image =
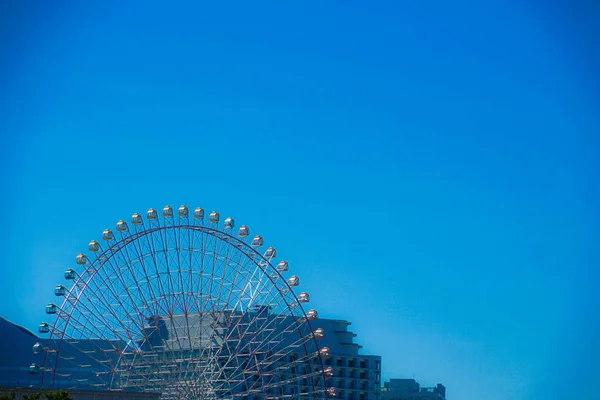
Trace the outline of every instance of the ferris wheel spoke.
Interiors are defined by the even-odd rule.
[[[236,316],[236,309],[234,306],[229,313],[225,322],[225,326],[228,332],[224,339],[223,338],[224,343],[228,345],[231,337],[231,335],[234,331],[234,324],[232,318]],[[213,360],[217,360],[220,358],[223,347],[214,352]],[[234,283],[239,274],[235,274],[234,277],[233,282],[231,285],[230,296],[235,290],[235,285]],[[229,301],[229,297],[223,306],[223,309],[228,309]],[[243,270],[241,267],[237,270]]]
[[[199,277],[198,284],[198,291],[197,296],[201,297],[199,298],[200,304],[204,302],[204,298],[206,289],[204,286],[205,277],[207,273],[206,272],[208,250],[210,246],[211,239],[215,240],[213,236],[209,235],[206,229],[201,229],[202,246],[202,250],[198,255],[200,259]],[[201,305],[198,310],[204,310],[203,304]]]
[[[186,307],[188,307],[188,311],[194,305],[193,288],[194,279],[193,266],[194,266],[193,259],[193,252],[195,241],[195,230],[187,228],[186,230],[187,236],[187,242],[188,246],[187,251],[187,256],[186,258],[188,263],[187,278],[187,290],[185,290],[186,303]],[[188,331],[190,338],[190,348],[191,346],[191,333],[188,327]]]
[[[171,314],[174,314],[178,308],[176,292],[172,278],[169,262],[168,234],[168,230],[158,230],[153,233],[154,242],[152,243],[156,246],[155,251],[158,267],[160,271],[159,274],[162,278],[163,282],[163,286],[166,286],[166,290],[164,293]]]
[[[276,352],[271,356],[267,356],[262,362],[263,365],[267,366],[266,370],[270,370],[275,364],[291,354],[300,350],[302,345],[306,343],[310,338],[310,336],[306,336],[287,347],[287,351],[281,352],[282,351]],[[299,362],[306,363],[308,360],[309,364],[308,370],[312,370],[314,369],[310,364],[310,359],[315,355],[314,353],[306,357],[302,358],[290,363],[281,365],[278,368],[284,371],[288,370]],[[293,327],[280,331],[279,335],[283,337],[283,336],[291,334],[296,328],[294,325]],[[277,341],[273,338],[265,338],[264,342],[272,342]],[[265,351],[259,347],[254,350],[259,353],[263,353]],[[245,349],[242,349],[240,353],[244,353]]]
[[[109,358],[94,357],[96,354],[96,350],[99,350],[98,354],[102,354],[107,355],[107,351],[118,351],[119,349],[115,344],[115,342],[108,339],[107,335],[99,334],[90,328],[90,325],[94,322],[87,318],[80,319],[78,315],[69,317],[72,322],[70,332],[64,332],[60,340],[60,348],[54,349],[57,359],[65,360],[73,358],[73,356],[60,355],[63,353],[68,353],[69,345],[76,349],[73,345],[81,341],[77,334],[78,333],[92,338],[97,337],[97,340],[92,340],[90,344],[93,348],[85,351],[81,350],[76,350],[81,352],[84,359],[92,359],[86,361],[93,361],[101,365],[107,365],[105,363]],[[99,346],[101,343],[107,344],[111,348]],[[65,349],[61,347],[65,345]]]
[[[184,310],[184,296],[181,295],[183,291],[180,285],[181,277],[181,266],[179,256],[180,251],[178,233],[175,229],[175,225],[173,215],[173,210],[169,205],[163,209],[164,223],[165,229],[160,231],[160,237],[163,245],[162,248],[164,255],[164,259],[168,281],[170,285],[170,292],[175,312],[179,313]]]
[[[206,317],[211,312],[207,308],[208,302],[204,302],[204,297],[206,297],[204,281],[205,275],[203,270],[204,260],[204,252],[200,255],[195,255],[196,263],[200,264],[200,269],[197,274],[198,276],[198,284],[197,282],[198,291],[196,296],[192,296],[193,300],[192,306],[194,307],[193,310],[199,316],[196,320],[190,327],[191,332],[195,332],[199,333],[194,340],[193,343],[194,348],[198,347],[202,348],[200,355],[201,358],[207,345],[202,345],[202,340],[207,341],[202,335],[204,328]],[[201,237],[201,242],[203,246],[206,246],[208,237],[206,239],[204,230],[194,230],[194,237],[199,234]],[[208,340],[208,344],[212,343],[213,338],[211,335]]]
[[[145,259],[142,250],[138,247],[136,242],[133,242],[131,246],[126,246],[124,249],[124,254],[121,254],[121,261],[129,266],[129,270],[134,277],[137,284],[137,290],[139,293],[141,304],[138,308],[139,317],[144,321],[147,316],[160,314],[159,304],[153,301],[156,297],[155,290],[153,286],[146,266]],[[147,309],[147,313],[145,316],[141,309]],[[131,256],[135,254],[135,258]],[[139,264],[139,268],[135,267]],[[156,308],[152,310],[155,306]]]
[[[157,286],[157,291],[158,295],[156,301],[161,304],[163,309],[168,313],[170,313],[172,308],[169,303],[168,292],[165,288],[165,282],[163,282],[163,277],[161,273],[159,259],[158,261],[155,233],[161,229],[156,210],[150,209],[147,214],[149,219],[150,229],[147,235],[142,236],[146,251],[142,254],[149,256],[148,257],[151,262],[152,267]]]
[[[104,282],[114,296],[114,300],[120,304],[127,300],[126,307],[117,307],[123,313],[119,316],[121,324],[125,327],[122,320],[125,318],[134,325],[128,327],[129,331],[134,327],[139,333],[143,332],[143,327],[144,313],[140,308],[145,308],[144,304],[147,303],[134,268],[128,260],[123,257],[126,253],[122,250],[113,253],[106,259],[105,264],[111,267],[111,271],[104,278]],[[120,284],[115,285],[110,282],[114,277]],[[121,292],[117,292],[115,288],[120,288]],[[132,280],[127,282],[126,277]],[[109,293],[104,290],[102,294]]]
[[[186,320],[185,328],[186,327],[187,346],[191,349],[192,347],[192,334],[187,316],[193,311],[193,300],[191,294],[191,286],[193,279],[193,269],[191,249],[193,246],[192,238],[190,229],[184,229],[185,233],[178,229],[178,242],[177,255],[179,268],[179,283],[183,306],[183,310]]]
[[[227,237],[220,241],[226,244],[224,254],[221,255],[222,259],[216,259],[218,265],[217,270],[222,272],[216,276],[219,276],[219,283],[217,292],[216,296],[217,306],[221,309],[225,309],[226,307],[225,303],[223,303],[222,299],[224,295],[224,289],[226,286],[226,282],[227,274],[230,272],[233,261],[234,252],[234,248],[228,240],[227,242]]]
[[[221,256],[220,252],[222,245],[222,240],[218,240],[219,238],[214,234],[210,236],[212,236],[213,246],[212,257],[212,261],[210,264],[210,268],[211,270],[208,281],[208,291],[206,294],[206,309],[214,309],[215,305],[214,304],[213,288],[216,274],[215,273],[216,266]],[[209,219],[209,225],[214,231],[218,224],[220,217],[217,212],[211,212]]]
[[[284,336],[294,332],[294,329],[285,329],[281,330],[276,334],[280,337],[278,338],[272,335],[260,338],[262,340],[257,340],[259,331],[269,329],[264,325],[256,328],[254,333],[248,334],[245,332],[237,343],[238,345],[231,354],[235,355],[231,357],[226,364],[225,370],[230,362],[231,363],[235,356],[242,355],[252,356],[258,354],[268,354],[272,349],[268,347],[264,348],[255,345],[254,348],[250,348],[252,344],[261,343],[270,343],[271,345],[278,346],[280,345]],[[277,357],[267,357],[261,361],[261,365],[269,367],[287,354],[298,351],[298,348],[294,346],[300,344],[300,341],[287,346],[287,351]],[[240,377],[248,372],[238,368],[237,376],[233,377]],[[273,321],[277,320],[277,316],[270,320]],[[253,326],[252,321],[247,326]],[[240,346],[241,343],[247,343],[243,346]],[[251,335],[251,337],[245,337]]]
[[[212,345],[213,341],[211,336],[210,344],[209,346],[205,346],[203,353],[204,356],[204,351],[208,351],[208,353],[212,353]],[[204,377],[202,376],[199,378],[201,379]],[[224,258],[227,260],[227,257]],[[217,358],[219,357],[217,356],[216,356]],[[213,332],[214,334],[214,331]]]
[[[196,369],[202,369],[202,375],[197,378],[196,377],[196,381],[202,381],[203,378],[206,378],[206,368],[200,368],[200,362],[195,361],[193,358],[190,358],[186,366],[186,372],[184,375],[184,381],[188,381],[190,383],[182,388],[184,390],[188,390],[190,386],[195,386],[194,380],[190,382],[187,378],[190,374],[195,372]],[[208,346],[203,346],[204,348],[199,358],[201,360],[205,359],[204,350],[212,348],[212,344],[214,340],[213,335],[215,331],[213,329],[211,336],[208,340]],[[203,316],[211,312],[204,309],[201,305],[197,305],[199,311],[199,315]],[[195,331],[201,331],[202,318],[198,318],[195,327]],[[188,329],[190,329],[189,322],[188,323]]]
[[[150,351],[156,351],[150,339],[147,334],[146,329],[144,326],[143,322],[146,318],[143,312],[135,305],[135,300],[131,307],[136,311],[138,316],[140,320],[140,324],[136,326],[139,336],[141,333],[144,337],[139,337],[137,341],[135,341],[136,345],[136,350],[138,350],[137,346],[141,344],[149,347]],[[152,379],[152,374],[144,374],[138,372],[138,379],[146,380]],[[149,364],[150,362],[145,357],[144,353],[140,354],[136,354],[142,359],[140,364]],[[146,300],[142,293],[141,301],[143,306],[146,302]],[[133,269],[129,269],[130,274],[135,276]],[[131,263],[125,261],[123,263],[129,267]],[[126,364],[128,360],[120,360]],[[141,259],[143,259],[145,255],[141,254]],[[123,282],[126,288],[126,282]]]
[[[154,309],[153,315],[160,315],[168,312],[168,308],[163,300],[163,293],[162,284],[156,263],[154,257],[154,253],[150,245],[150,239],[145,235],[139,239],[139,243],[134,243],[133,249],[137,254],[139,262],[142,266],[145,278],[149,289],[153,294],[152,301]]]
[[[153,285],[151,271],[152,266],[147,264],[145,255],[149,251],[144,247],[145,241],[140,238],[131,242],[131,246],[126,246],[126,256],[128,259],[130,264],[139,263],[141,270],[143,281],[149,293],[149,298],[145,301],[150,312],[153,307],[152,315],[160,315],[161,311],[161,303],[158,301],[160,292],[157,285]],[[132,218],[136,232],[145,234],[142,217],[138,214],[134,214]],[[135,259],[130,256],[134,253],[136,257]]]
[[[189,244],[186,248],[186,239],[189,240],[189,238],[184,231],[190,232],[183,226],[187,225],[187,213],[182,219],[181,211],[181,207],[178,212],[180,213],[177,228],[173,228],[173,232],[175,244],[174,264],[176,267],[178,292],[184,313],[188,313],[188,300],[187,296],[186,285],[184,284],[185,276],[184,276],[187,271],[187,267],[186,263],[189,259],[184,255],[185,251],[189,249]]]
[[[118,300],[118,296],[114,296],[113,300],[106,298],[105,294],[111,291],[104,289],[110,286],[99,274],[100,283],[104,286],[98,287],[90,285],[87,291],[82,294],[84,296],[83,301],[80,301],[79,307],[74,314],[76,316],[83,316],[82,311],[88,311],[88,315],[92,315],[99,319],[95,322],[89,321],[92,324],[81,324],[88,329],[92,328],[97,332],[101,332],[100,338],[107,341],[116,340],[128,341],[130,343],[135,343],[140,339],[139,335],[143,330],[141,326],[136,323],[136,319],[128,312],[126,312],[126,319],[121,315],[117,315],[114,310]],[[133,328],[124,324],[126,320],[134,324]],[[89,299],[96,299],[100,301],[85,301]],[[137,327],[138,336],[135,335],[136,329],[132,329]],[[120,330],[116,329],[120,326]]]
[[[159,294],[159,301],[163,302],[163,306],[167,311],[166,315],[171,321],[171,326],[176,307],[174,304],[171,276],[167,268],[166,278],[165,271],[161,271],[162,258],[157,255],[157,249],[163,241],[159,222],[155,210],[151,209],[148,214],[153,216],[150,222],[154,228],[146,241],[151,255],[151,259],[154,265],[156,273],[156,280],[158,284]],[[168,353],[172,359],[176,358],[175,348],[165,343],[164,339],[160,333],[161,331],[166,329],[165,334],[168,330],[165,320],[155,316],[155,320],[157,324],[156,328],[158,333],[158,339],[161,344],[163,353]],[[165,257],[167,255],[165,250]]]
[[[170,314],[175,314],[177,309],[177,298],[171,274],[169,263],[169,251],[166,237],[168,233],[167,231],[160,229],[152,232],[153,258],[156,259],[158,275],[163,287],[163,295]]]
[[[154,349],[151,341],[146,331],[146,328],[142,326],[140,330],[144,335],[142,344],[147,345],[153,352]],[[142,311],[138,309],[138,312],[140,320],[143,321],[147,318]],[[151,379],[152,375],[147,375],[140,378],[136,376],[136,379],[144,381]],[[141,296],[142,304],[148,304],[148,302],[143,294],[143,290],[140,290]],[[129,264],[126,259],[123,263]],[[144,364],[148,362],[147,360],[143,360]],[[144,277],[148,279],[147,275]],[[145,269],[143,269],[144,273],[145,274]],[[150,307],[145,307],[148,308],[148,312]],[[155,330],[150,331],[154,332]],[[131,273],[134,274],[134,272]],[[148,287],[151,288],[151,286]]]
[[[101,365],[110,371],[115,366],[115,362],[114,358],[109,357],[109,354],[117,354],[125,349],[125,345],[115,346],[119,342],[119,338],[109,334],[106,328],[102,329],[98,329],[102,324],[100,318],[95,323],[88,315],[98,315],[88,306],[82,303],[83,311],[87,311],[87,314],[83,312],[76,313],[69,315],[70,325],[70,332],[65,332],[62,336],[60,340],[63,344],[78,350],[81,356],[73,357],[73,359],[89,358],[94,361],[96,365]],[[80,343],[84,337],[87,344],[91,344],[91,348],[78,348],[74,345]],[[101,371],[95,376],[105,383],[102,377],[106,373]],[[104,358],[97,358],[92,355],[97,353],[104,354]],[[78,367],[86,367],[79,363]],[[101,347],[102,342],[107,346]],[[104,326],[109,326],[106,321]],[[90,340],[86,338],[98,338]],[[115,330],[109,333],[115,333]]]
[[[178,252],[177,245],[177,241],[174,236],[173,221],[172,217],[173,211],[169,207],[165,207],[164,212],[166,229],[159,231],[159,236],[164,257],[164,264],[171,303],[172,304],[168,320],[170,325],[169,334],[168,342],[174,358],[178,355],[184,353],[183,341],[183,337],[180,337],[182,333],[175,321],[177,315],[183,314],[187,320],[187,310],[185,310],[182,299],[182,293],[175,280],[173,274],[173,265],[178,265],[175,271],[180,270],[181,266],[173,262],[171,258],[173,254]],[[180,373],[180,367],[175,371]],[[174,253],[171,249],[177,249]]]
[[[81,308],[86,309],[98,320],[94,323],[93,320],[88,321],[95,324],[91,326],[97,329],[101,326],[115,335],[119,332],[131,332],[123,322],[125,319],[123,314],[119,315],[115,309],[117,309],[117,301],[120,301],[118,294],[114,293],[112,283],[104,277],[102,273],[96,272],[93,279],[82,293],[76,303],[80,308],[73,311],[79,312]],[[127,312],[126,317],[128,321],[134,322],[134,320]],[[92,301],[86,302],[90,295],[97,301]],[[79,314],[71,314],[69,318],[71,319]]]
[[[229,249],[228,249],[221,263],[223,266],[219,269],[223,270],[223,275],[224,275],[228,266],[228,262],[230,257],[230,253]],[[222,275],[218,291],[216,298],[217,302],[220,302],[221,294],[222,293],[224,280]],[[216,329],[211,332],[211,335],[209,341],[209,346],[204,346],[209,352],[213,352],[212,348],[212,344],[214,341],[214,334],[216,331]],[[211,372],[204,369],[199,375],[197,379],[198,381],[207,380],[207,374]],[[205,357],[204,351],[202,352],[199,358]],[[218,259],[218,251],[216,259]],[[212,290],[208,290],[212,294]],[[210,296],[212,299],[212,295]],[[219,262],[219,260],[216,261]]]
[[[273,321],[277,321],[275,318],[271,319],[267,324],[263,324],[259,329],[256,325],[261,320],[260,313],[256,313],[253,320],[248,323],[245,330],[241,335],[233,354],[242,354],[249,349],[249,346],[256,340],[256,336],[260,330],[264,331],[268,330]],[[253,333],[254,337],[248,338],[250,327],[254,327],[255,332]],[[273,338],[268,336],[262,343],[273,343]],[[227,361],[224,370],[226,370],[229,365],[234,359],[233,355]],[[265,304],[272,304],[272,300],[267,297]],[[274,284],[269,292],[270,295],[274,288]],[[252,314],[244,314],[243,317],[244,317]],[[231,331],[231,333],[235,332],[235,329]],[[242,342],[247,344],[242,346]],[[274,307],[277,309],[280,307],[276,306]],[[227,339],[231,337],[230,333]],[[261,269],[258,265],[257,269]],[[257,272],[254,269],[254,274]],[[266,317],[261,319],[266,320]],[[267,272],[263,271],[261,272],[265,273]],[[275,329],[271,330],[275,332]],[[260,349],[255,349],[256,351]]]
[[[219,268],[222,272],[220,279],[220,284],[216,298],[219,306],[222,310],[227,310],[230,298],[233,291],[234,284],[227,281],[231,270],[235,271],[243,257],[243,254],[234,250],[229,236],[225,236],[221,238],[227,246],[226,245],[227,250],[221,260]],[[214,353],[211,363],[218,365],[221,352],[227,343],[225,339],[223,346],[215,351],[211,349],[208,353]],[[226,289],[229,284],[230,288],[227,298],[223,300],[224,294],[224,289]],[[198,378],[200,379],[206,379],[205,373]],[[234,274],[234,281],[239,274]],[[219,371],[216,372],[212,371],[213,375]]]

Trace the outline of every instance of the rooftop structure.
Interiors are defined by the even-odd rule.
[[[330,350],[330,356],[325,359],[325,366],[331,368],[333,375],[328,384],[336,389],[338,399],[349,400],[380,400],[381,372],[381,357],[374,355],[362,355],[359,351],[362,346],[354,342],[355,333],[348,331],[349,321],[328,319],[320,319],[313,322],[313,326],[324,329],[325,337],[319,341],[321,346],[327,346]]]
[[[390,379],[390,382],[385,382],[383,387],[381,389],[381,400],[445,400],[446,393],[446,389],[443,384],[438,384],[434,387],[421,387],[420,384],[413,379]]]

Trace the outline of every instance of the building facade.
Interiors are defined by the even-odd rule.
[[[446,389],[443,385],[438,383],[435,387],[421,387],[420,384],[413,379],[390,379],[390,382],[385,382],[383,387],[381,389],[381,400],[446,400]]]
[[[355,333],[348,331],[349,321],[329,319],[320,319],[313,322],[313,327],[322,328],[325,332],[325,336],[319,343],[321,347],[327,346],[330,350],[330,356],[324,360],[325,365],[333,368],[333,375],[328,384],[336,389],[338,399],[349,400],[380,400],[381,374],[381,356],[365,355],[359,353],[361,346],[354,342]]]
[[[0,388],[39,388],[41,384],[41,379],[39,375],[33,375],[29,374],[29,366],[32,360],[32,346],[38,341],[38,337],[28,330],[5,319],[0,316]]]
[[[324,336],[318,340],[320,348],[329,347],[328,355],[323,361],[326,367],[332,367],[332,376],[328,379],[327,386],[336,388],[337,398],[341,400],[379,400],[381,381],[381,356],[359,354],[361,346],[353,342],[356,335],[348,330],[350,322],[342,320],[326,319],[318,319],[310,322],[312,329],[322,328]],[[50,339],[43,339],[28,330],[0,317],[0,389],[23,388],[35,389],[42,387],[42,374],[30,374],[30,364],[45,365],[43,358],[54,354],[43,351],[36,352],[36,347],[45,348],[55,348]],[[85,353],[78,350],[100,348],[107,345],[96,340],[82,340],[77,343],[78,351],[65,344],[61,349],[61,355],[71,359],[72,366],[68,368],[68,376],[58,377],[54,384],[56,388],[76,389],[82,400],[95,396],[107,397],[109,392],[114,396],[138,396],[143,394],[125,393],[119,395],[85,383],[91,381],[91,377],[99,367],[92,365],[88,368],[77,367],[86,363],[90,364],[90,360],[77,361],[77,358],[85,357]],[[286,396],[295,395],[297,388],[285,387],[281,395]],[[162,341],[158,334],[148,333],[149,340]],[[281,375],[279,379],[286,380],[292,377]],[[300,386],[310,384],[302,381],[295,384]],[[294,355],[289,354],[290,360],[281,360],[288,363]]]

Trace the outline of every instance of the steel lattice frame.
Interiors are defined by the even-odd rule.
[[[162,225],[155,209],[150,209],[145,220],[138,213],[132,216],[132,229],[122,220],[117,225],[117,235],[108,229],[103,232],[104,246],[93,240],[89,247],[93,259],[81,253],[76,259],[82,271],[67,270],[64,277],[74,280],[72,287],[56,286],[55,295],[65,297],[61,305],[50,303],[45,311],[57,315],[53,324],[41,323],[40,332],[49,331],[50,339],[33,347],[35,352],[45,351],[44,365],[32,365],[32,369],[42,373],[42,385],[46,387],[93,387],[105,390],[135,390],[158,393],[165,399],[267,398],[330,398],[334,389],[326,389],[326,379],[331,373],[323,368],[322,356],[327,356],[327,348],[319,348],[317,339],[322,336],[321,330],[313,331],[309,320],[316,318],[316,310],[305,311],[301,304],[308,301],[308,293],[296,295],[291,287],[298,284],[297,276],[286,280],[281,273],[288,270],[286,261],[274,266],[275,249],[269,248],[261,254],[262,239],[259,235],[249,242],[249,229],[244,225],[234,237],[234,220],[228,217],[221,228],[218,213],[212,212],[206,225],[203,210],[199,207],[191,214],[184,205],[176,213],[168,206],[163,209]]]

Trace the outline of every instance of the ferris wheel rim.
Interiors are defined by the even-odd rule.
[[[83,294],[88,287],[90,283],[103,267],[129,244],[156,232],[189,230],[195,232],[200,232],[219,240],[219,243],[226,243],[234,247],[261,271],[275,287],[273,273],[285,286],[286,290],[296,303],[300,304],[299,298],[278,269],[271,262],[271,258],[267,258],[253,246],[233,235],[223,230],[204,225],[179,224],[151,226],[147,227],[142,223],[142,229],[134,233],[126,232],[121,232],[121,239],[117,240],[97,255],[95,260],[86,263],[84,271],[78,275],[72,287],[71,287],[59,309],[50,334],[50,340],[60,341],[55,357],[57,364],[61,346],[65,339],[66,329],[58,330],[57,325],[61,317],[66,317],[65,327],[68,326],[73,312],[77,307]],[[320,347],[311,325],[310,319],[304,307],[300,306],[296,309],[302,315],[296,316],[292,311],[291,315],[296,322],[302,320],[307,324],[312,340],[318,351]],[[82,281],[85,275],[88,279],[73,303],[69,303],[71,312],[66,312],[68,303],[73,290]],[[319,374],[324,374],[324,365],[322,357],[317,358],[320,368]],[[293,310],[286,298],[282,297],[286,307],[291,311]],[[45,366],[50,353],[46,351]],[[56,380],[56,368],[53,373]],[[255,258],[261,261],[256,263]],[[303,346],[306,348],[306,341]]]
[[[96,269],[90,277],[90,281],[95,276],[108,260],[112,258],[115,254],[124,248],[130,242],[158,231],[173,229],[188,229],[194,231],[198,231],[207,233],[218,239],[223,240],[223,238],[213,234],[216,232],[225,235],[230,239],[236,240],[240,245],[245,247],[253,252],[257,256],[261,258],[282,280],[296,301],[298,301],[298,297],[281,273],[271,262],[251,246],[232,235],[214,228],[194,225],[176,225],[172,226],[163,226],[152,228],[136,233],[135,238],[131,239],[131,236],[127,236],[116,242],[105,250],[93,261],[84,269],[83,274],[92,270],[95,263],[102,262],[100,268]],[[78,277],[73,286],[77,285],[80,279],[82,274],[78,274]],[[110,255],[103,260],[100,259],[110,251]],[[70,289],[63,302],[63,305],[67,301],[66,297],[71,293]],[[306,313],[302,307],[301,311],[306,319]],[[256,264],[264,272],[263,265]],[[87,281],[83,289],[87,288],[88,283]],[[54,328],[51,333],[52,336],[56,330]],[[52,327],[56,328],[56,321]],[[248,253],[242,253],[248,257]],[[61,305],[60,309],[63,309]]]

